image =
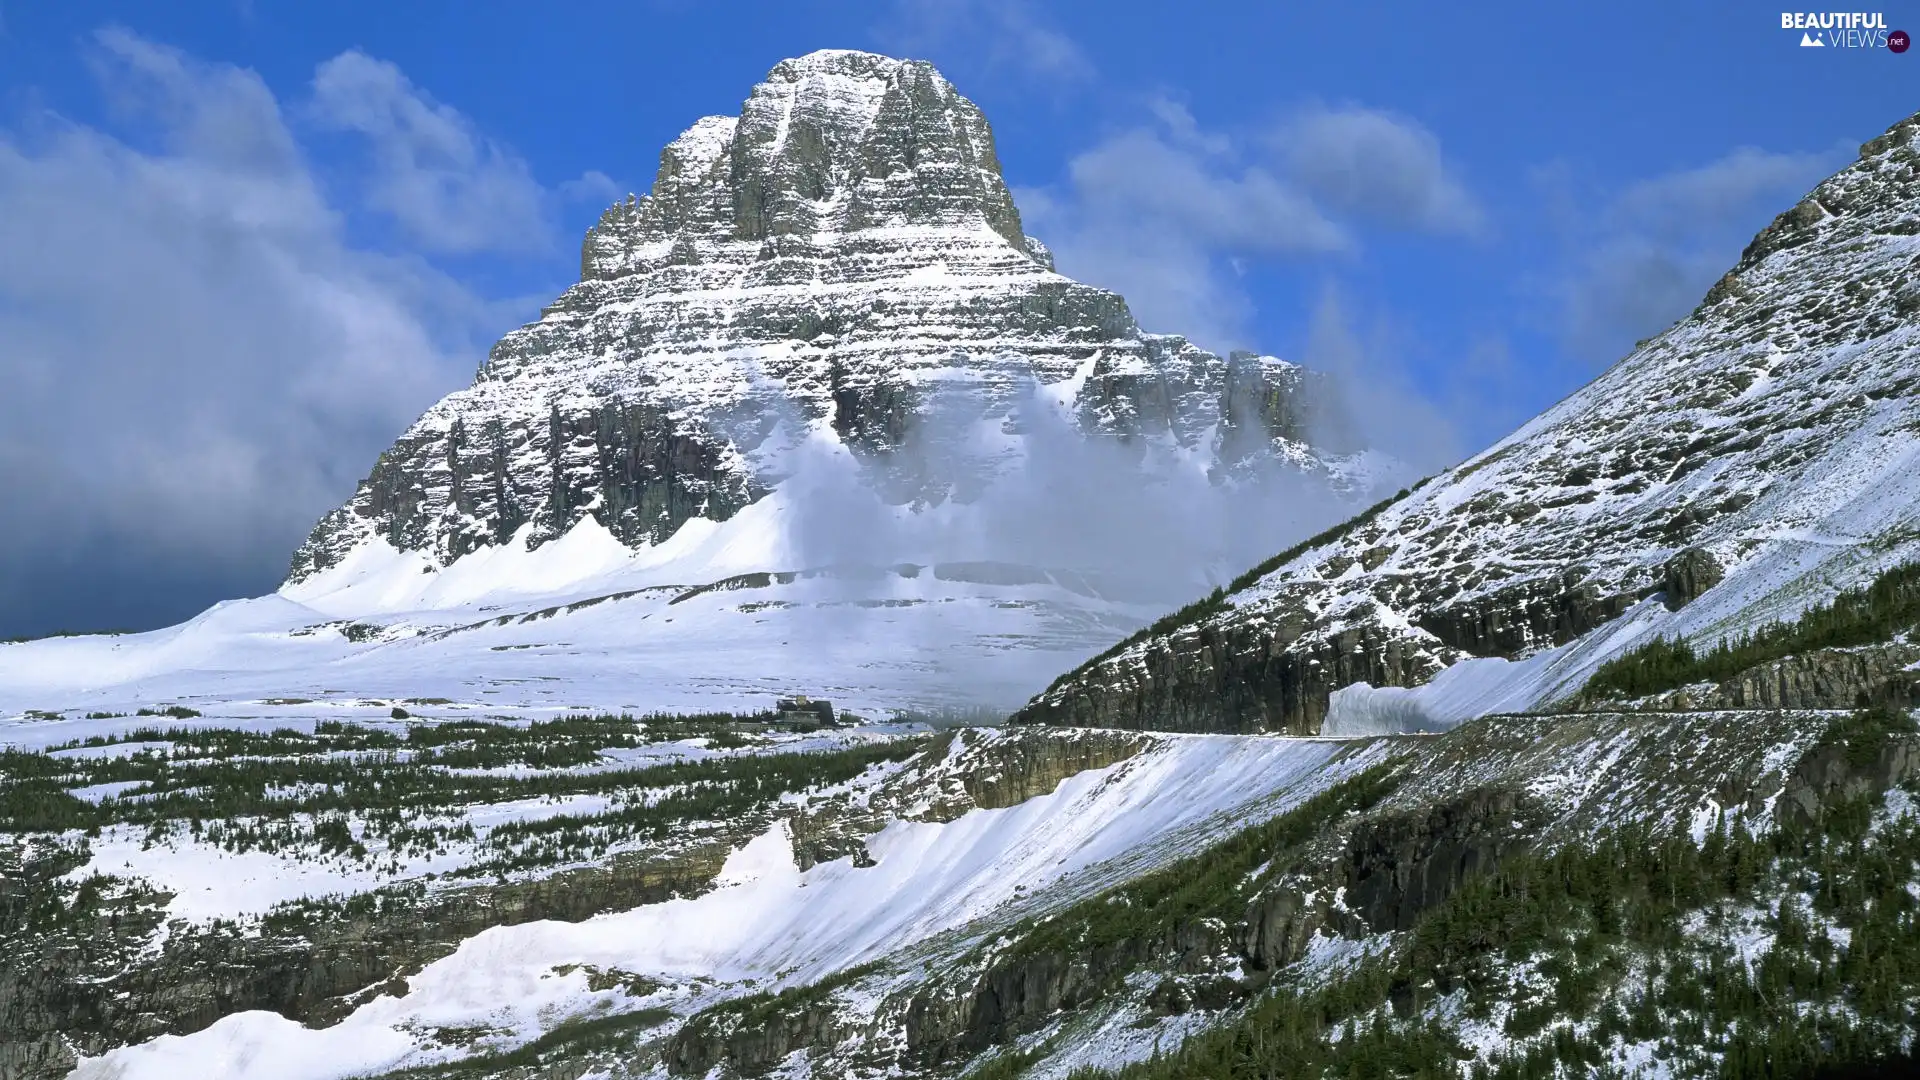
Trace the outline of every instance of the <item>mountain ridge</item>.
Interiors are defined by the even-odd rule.
[[[777,64],[732,116],[702,117],[663,149],[653,189],[610,206],[583,238],[580,280],[496,345],[471,384],[436,402],[381,455],[351,498],[317,523],[275,595],[221,607],[174,628],[71,649],[46,641],[0,654],[0,709],[125,712],[160,696],[216,717],[295,713],[309,720],[368,699],[442,698],[516,717],[552,717],[558,667],[580,676],[563,697],[580,709],[751,711],[782,695],[814,694],[866,713],[1017,706],[1061,670],[1150,619],[1157,607],[1243,557],[1253,538],[1306,532],[1394,478],[1401,465],[1349,438],[1338,390],[1328,377],[1274,357],[1206,352],[1179,336],[1143,332],[1121,296],[1056,273],[1043,245],[1025,235],[982,112],[927,63],[831,49]]]
[[[1196,619],[1127,648],[1034,698],[1019,720],[1191,730],[1319,730],[1344,686],[1417,688],[1462,660],[1522,660],[1568,646],[1637,610],[1629,640],[1660,632],[1718,637],[1780,618],[1919,552],[1920,374],[1912,354],[1920,292],[1910,280],[1920,253],[1920,118],[1907,118],[1862,147],[1861,156],[1762,229],[1694,312],[1507,437],[1207,609]],[[1578,688],[1568,676],[1506,706],[1529,709]]]

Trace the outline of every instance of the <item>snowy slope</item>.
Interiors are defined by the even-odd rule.
[[[846,857],[801,870],[790,818],[733,849],[712,892],[567,923],[547,921],[489,928],[406,978],[406,992],[363,999],[339,1022],[309,1027],[267,1011],[234,1012],[199,1030],[112,1050],[82,1062],[74,1077],[354,1077],[508,1051],[586,1020],[643,1017],[614,1045],[567,1046],[539,1065],[595,1069],[618,1057],[617,1076],[712,1075],[956,1075],[973,1055],[1019,1046],[1055,1055],[1039,1075],[1063,1076],[1076,1064],[1114,1065],[1169,1049],[1271,990],[1333,977],[1355,958],[1393,954],[1396,926],[1378,882],[1384,864],[1400,890],[1445,892],[1529,845],[1585,845],[1614,828],[1651,824],[1700,841],[1730,820],[1765,831],[1786,807],[1801,807],[1831,715],[1778,713],[1499,717],[1437,738],[1348,741],[1250,736],[1140,735],[1137,755],[1068,777],[1055,789],[1002,809],[975,809],[946,821],[895,819],[865,840],[871,866]],[[1288,810],[1380,764],[1401,775],[1376,802],[1316,807],[1307,835],[1214,856],[1247,861],[1241,894],[1206,918],[1182,922],[1182,903],[1150,889],[1070,908]],[[910,775],[922,794],[994,766],[993,747],[1036,749],[1035,733],[971,732],[937,756],[839,793],[860,801]],[[742,1023],[738,1054],[720,1074],[662,1054],[687,1020],[746,997],[769,1006]],[[1139,903],[1163,921],[1128,927],[1125,942],[1076,949],[1066,928],[1117,903]],[[992,1039],[945,1047],[913,1035],[958,1000],[972,1003]],[[1050,948],[1089,968],[1117,961],[1127,977],[1097,978],[1063,1000],[1046,996],[1064,965]],[[1163,992],[1189,975],[1199,987],[1214,973],[1238,986],[1216,1003],[1168,1006]],[[814,985],[838,973],[847,977],[771,1008],[764,992]],[[771,1023],[795,1036],[762,1055],[751,1038]],[[1022,1026],[994,1027],[996,1005],[1025,1014]],[[1113,733],[1057,732],[1060,742]],[[476,1074],[509,1074],[497,1058]],[[1419,845],[1440,835],[1438,859]]]
[[[1215,737],[1165,737],[1121,764],[1072,776],[1053,792],[1002,810],[976,810],[947,823],[897,821],[867,843],[878,865],[857,869],[848,858],[799,871],[784,822],[735,852],[721,875],[722,887],[696,899],[671,901],[574,923],[538,922],[488,930],[408,980],[408,994],[374,999],[339,1024],[317,1030],[266,1012],[235,1013],[190,1036],[167,1036],[83,1063],[75,1078],[222,1077],[334,1078],[454,1057],[461,1053],[432,1041],[435,1028],[494,1028],[505,1046],[520,1043],[564,1020],[608,1008],[665,1007],[681,1017],[725,999],[774,986],[803,984],[989,917],[971,930],[983,935],[1039,905],[1054,906],[1189,852],[1204,841],[1280,811],[1369,761],[1336,742]],[[644,975],[662,987],[635,1000],[616,990],[589,990],[587,967]]]
[[[1230,596],[1221,610],[1166,637],[1139,643],[1035,699],[1029,715],[1069,722],[1317,730],[1335,692],[1355,683],[1401,687],[1423,684],[1463,660],[1469,665],[1426,692],[1338,698],[1361,712],[1339,716],[1338,724],[1365,727],[1423,700],[1435,711],[1410,723],[1449,723],[1486,708],[1528,709],[1569,691],[1603,657],[1658,633],[1709,641],[1797,612],[1920,552],[1920,297],[1911,278],[1920,256],[1920,123],[1910,119],[1863,147],[1861,157],[1764,230],[1694,313],[1507,438]],[[1198,688],[1220,682],[1228,692],[1202,698]]]
[[[369,544],[336,569],[270,597],[225,603],[180,626],[138,635],[60,639],[0,646],[0,718],[0,742],[52,743],[101,728],[79,716],[179,703],[223,722],[280,722],[381,717],[395,702],[442,699],[414,710],[425,716],[477,715],[540,716],[561,712],[758,711],[791,692],[812,693],[869,716],[891,710],[1015,704],[1056,673],[1157,612],[1151,599],[1105,596],[1083,574],[968,561],[806,568],[764,550],[768,537],[779,539],[777,494],[725,524],[693,523],[663,549],[633,553],[609,539],[590,518],[565,537],[530,553],[517,546],[490,547],[432,575],[424,556]],[[28,710],[62,713],[68,722],[24,718]]]

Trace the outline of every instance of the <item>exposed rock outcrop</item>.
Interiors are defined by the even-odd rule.
[[[1132,758],[1147,747],[1146,739],[1120,732],[1093,730],[1052,738],[1025,733],[988,742],[970,761],[960,779],[975,808],[992,809],[1011,807],[1038,796],[1050,794],[1067,778]]]
[[[1248,903],[1243,921],[1193,916],[1146,928],[1141,933],[1077,947],[1062,943],[1008,949],[976,969],[941,974],[900,992],[883,1013],[898,1017],[898,1042],[891,1051],[917,1068],[941,1067],[1038,1030],[1066,1013],[1109,999],[1146,971],[1158,985],[1147,1001],[1159,1012],[1218,1009],[1245,999],[1262,981],[1241,971],[1270,972],[1300,959],[1316,934],[1358,936],[1406,929],[1474,876],[1492,871],[1507,854],[1525,847],[1542,809],[1513,789],[1491,787],[1361,820],[1337,843],[1322,846],[1330,861],[1276,879]],[[871,1042],[884,1048],[893,1042],[847,1018],[828,998],[840,979],[763,1003],[721,1006],[691,1023],[671,1039],[665,1057],[675,1075],[702,1075],[719,1066],[748,1077],[769,1071],[795,1051]],[[1346,899],[1336,907],[1331,898],[1342,888]]]
[[[703,1076],[724,1063],[735,1075],[754,1076],[764,1074],[796,1050],[833,1044],[838,1024],[837,1011],[829,1001],[819,1000],[785,1008],[705,1014],[686,1025],[668,1041],[661,1056],[672,1076]]]
[[[1398,686],[1419,684],[1441,666],[1432,653],[1374,625],[1356,625],[1318,640],[1302,641],[1302,619],[1278,613],[1274,622],[1211,621],[1182,629],[1139,648],[1127,666],[1102,665],[1103,678],[1079,677],[1035,700],[1017,717],[1017,721],[1143,730],[1313,733],[1324,718],[1330,692],[1357,681]]]
[[[1228,942],[1224,927],[1194,920],[1169,927],[1151,937],[1132,938],[1078,952],[1057,951],[1017,952],[996,963],[971,984],[957,990],[932,985],[912,997],[906,1009],[904,1029],[908,1056],[918,1062],[931,1064],[954,1061],[1035,1030],[1063,1010],[1078,1008],[1111,994],[1129,974],[1151,964],[1157,972],[1177,974],[1215,973]]]
[[[774,995],[717,1005],[669,1039],[666,1059],[673,1075],[862,1074],[949,1075],[980,1065],[980,1054],[1047,1037],[1150,1027],[1167,1015],[1202,1009],[1228,1016],[1332,938],[1383,942],[1413,929],[1477,881],[1517,859],[1590,843],[1596,835],[1638,826],[1685,837],[1703,808],[1720,807],[1765,823],[1773,807],[1787,823],[1920,776],[1920,743],[1893,718],[1767,713],[1489,717],[1435,738],[1397,740],[1378,747],[1386,772],[1334,802],[1294,810],[1306,817],[1274,819],[1251,847],[1242,835],[1210,855],[1229,860],[1230,872],[1194,863],[1205,890],[1187,892],[1179,864],[1156,884],[1087,895],[1072,907],[960,934],[950,943]],[[1432,989],[1444,995],[1455,975],[1441,970],[1430,984],[1402,977],[1387,991],[1398,1012]],[[1318,967],[1300,984],[1310,988],[1326,970]]]
[[[1701,547],[1690,547],[1676,554],[1666,565],[1664,585],[1665,603],[1669,610],[1678,610],[1695,600],[1724,578],[1724,569],[1712,553]]]
[[[165,895],[109,883],[99,891],[92,919],[63,933],[39,934],[0,960],[0,1076],[30,1080],[65,1075],[75,1057],[158,1036],[198,1030],[233,1012],[264,1008],[318,1027],[332,1024],[378,993],[406,994],[405,977],[486,928],[544,919],[579,920],[595,914],[707,891],[731,846],[725,839],[666,858],[621,858],[532,880],[459,888],[432,895],[376,895],[350,913],[320,908],[307,919],[283,913],[254,933],[235,926],[172,924],[155,958],[142,953],[163,923]],[[71,902],[52,898],[53,878],[5,869],[0,888],[21,889],[14,914]],[[7,899],[0,896],[0,917],[11,913]]]
[[[1876,797],[1896,786],[1920,776],[1920,736],[1869,731],[1847,738],[1823,740],[1801,757],[1779,794],[1775,807],[1783,822],[1805,826],[1819,820],[1827,808],[1868,796]]]
[[[1149,745],[1143,737],[1112,731],[1053,731],[1036,729],[1008,732],[965,728],[949,734],[893,781],[856,805],[835,799],[800,807],[789,822],[796,860],[801,869],[850,855],[858,866],[874,866],[864,840],[894,819],[950,822],[971,810],[1005,808],[1054,791],[1062,781],[1081,772],[1103,768],[1131,758]]]
[[[1522,793],[1507,789],[1480,789],[1440,803],[1423,814],[1389,815],[1361,824],[1349,837],[1345,860],[1345,902],[1371,932],[1400,931],[1413,927],[1421,914],[1441,904],[1466,881],[1497,866],[1501,859],[1530,843],[1528,821],[1542,816],[1540,808],[1530,804]]]
[[[1848,709],[1872,706],[1913,707],[1920,703],[1920,646],[1899,643],[1852,648],[1814,650],[1756,666],[1716,684],[1687,687],[1642,698],[1631,704],[1635,709],[1656,710],[1789,709]],[[1596,703],[1591,708],[1619,708],[1619,703]]]

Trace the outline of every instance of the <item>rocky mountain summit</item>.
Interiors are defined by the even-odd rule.
[[[1418,687],[1465,659],[1530,657],[1540,662],[1485,671],[1532,674],[1533,684],[1496,697],[1499,709],[1532,709],[1579,688],[1572,651],[1620,632],[1620,641],[1657,635],[1709,644],[1795,614],[1920,552],[1920,238],[1920,118],[1911,118],[1862,146],[1860,156],[1764,229],[1689,316],[1493,447],[1287,555],[1057,682],[1028,706],[1021,719],[1102,726],[1314,732],[1326,721],[1335,691],[1362,681],[1374,687]]]
[[[735,116],[704,117],[665,149],[652,191],[611,206],[583,242],[581,278],[533,322],[500,340],[472,385],[439,401],[384,453],[348,504],[325,516],[293,559],[291,583],[313,576],[377,536],[403,551],[430,551],[442,564],[520,534],[535,548],[590,516],[627,546],[661,542],[694,517],[723,521],[782,481],[795,446],[812,437],[846,448],[890,503],[936,504],[968,493],[1017,456],[1029,404],[1045,402],[1085,435],[1202,450],[1219,470],[1274,455],[1343,489],[1356,485],[1353,458],[1323,420],[1335,406],[1316,376],[1287,362],[1240,352],[1223,359],[1180,338],[1141,332],[1120,296],[1056,274],[1045,246],[1024,234],[983,113],[928,64],[848,51],[821,51],[776,65]]]

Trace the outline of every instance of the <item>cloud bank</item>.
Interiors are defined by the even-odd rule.
[[[1441,152],[1438,139],[1413,120],[1355,105],[1302,107],[1261,132],[1229,133],[1205,129],[1184,105],[1159,97],[1146,104],[1150,121],[1114,133],[1072,159],[1064,183],[1015,192],[1028,230],[1048,242],[1063,273],[1121,292],[1143,326],[1156,332],[1179,332],[1217,351],[1245,344],[1254,303],[1238,280],[1246,260],[1350,258],[1361,249],[1363,230],[1374,228],[1444,234],[1476,234],[1484,228],[1486,216]]]
[[[1438,138],[1415,121],[1378,110],[1351,105],[1336,107],[1316,105],[1299,110],[1267,138],[1271,147],[1286,162],[1289,173],[1319,201],[1335,210],[1401,228],[1433,233],[1476,234],[1485,227],[1485,214],[1443,157]]]
[[[0,633],[38,633],[65,626],[152,625],[193,613],[197,596],[254,594],[274,585],[290,552],[319,514],[342,500],[380,450],[430,402],[468,378],[488,342],[513,316],[417,257],[358,246],[349,234],[352,205],[334,200],[303,153],[288,113],[258,76],[109,29],[92,42],[91,63],[110,100],[155,141],[139,144],[51,115],[0,140],[0,385],[0,497],[10,526],[0,544]],[[478,138],[460,115],[427,99],[391,66],[351,52],[321,66],[310,109],[355,132],[375,161],[367,202],[436,249],[466,252],[526,244],[539,238],[538,193],[521,162]],[[486,233],[455,226],[467,214],[485,221]]]
[[[362,135],[370,159],[365,192],[368,204],[390,215],[416,243],[429,250],[458,254],[488,251],[542,251],[556,239],[548,216],[547,195],[522,159],[477,132],[471,122],[451,107],[434,102],[394,65],[352,49],[320,65],[314,77],[310,112],[323,126]]]
[[[1591,367],[1607,364],[1629,352],[1636,342],[1660,332],[1691,311],[1711,285],[1732,266],[1744,246],[1773,216],[1852,157],[1853,147],[1844,145],[1812,153],[1776,153],[1745,146],[1703,165],[1681,169],[1631,184],[1610,198],[1582,197],[1564,165],[1539,171],[1535,181],[1559,207],[1559,232],[1571,253],[1557,288],[1560,333],[1568,352]]]

